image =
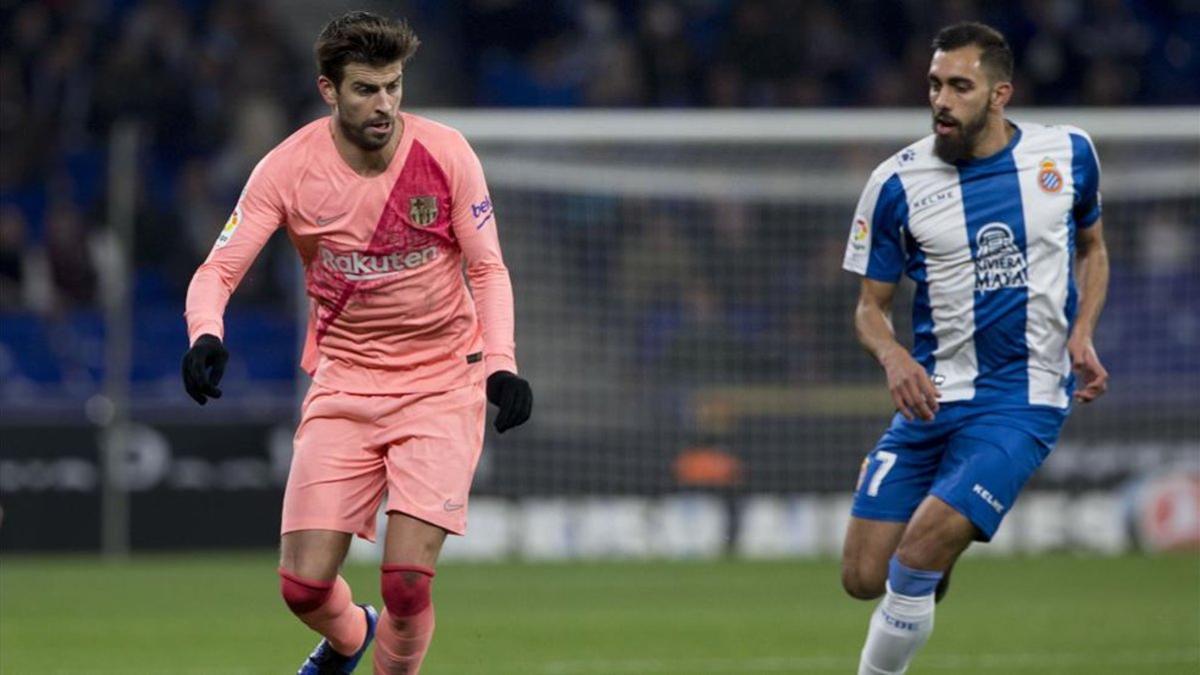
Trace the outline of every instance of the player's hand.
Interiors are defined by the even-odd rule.
[[[1072,368],[1082,386],[1075,391],[1074,398],[1083,403],[1089,403],[1105,393],[1107,389],[1108,373],[1101,363],[1095,350],[1092,339],[1088,336],[1077,334],[1072,336],[1068,342],[1068,350],[1071,360]]]
[[[881,361],[886,373],[890,393],[898,411],[911,421],[918,418],[927,421],[932,420],[939,409],[938,399],[940,395],[925,369],[919,364],[904,349],[896,349],[884,356]]]
[[[487,400],[498,407],[499,411],[494,423],[494,427],[499,434],[524,423],[530,418],[533,399],[531,387],[527,381],[508,371],[497,371],[488,377],[486,385]]]
[[[208,398],[221,398],[222,392],[218,387],[228,360],[228,353],[219,338],[210,334],[204,334],[199,337],[185,355],[182,364],[182,375],[186,391],[198,404],[205,405]]]

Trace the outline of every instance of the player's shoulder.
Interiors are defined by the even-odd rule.
[[[1021,132],[1021,139],[1013,153],[1027,160],[1023,165],[1027,171],[1040,171],[1047,160],[1060,163],[1066,166],[1072,166],[1078,163],[1098,165],[1099,159],[1090,135],[1080,127],[1064,124],[1042,124],[1022,121],[1014,123]]]
[[[316,145],[326,138],[321,134],[328,134],[329,117],[325,116],[317,119],[301,127],[277,145],[263,157],[255,171],[276,173],[300,166],[306,166],[316,151]]]
[[[1042,135],[1062,137],[1072,135],[1084,137],[1090,140],[1091,137],[1089,133],[1080,127],[1068,124],[1044,124],[1026,121],[1012,122],[1021,129],[1023,134],[1037,136]]]
[[[402,115],[407,130],[412,133],[414,140],[421,142],[430,152],[439,155],[455,155],[470,151],[470,146],[463,134],[455,128],[448,125],[417,114],[405,112]]]
[[[908,145],[883,160],[872,172],[870,182],[881,185],[894,178],[907,182],[917,177],[949,168],[950,167],[933,153],[934,136],[932,134]]]
[[[1067,134],[1071,142],[1073,148],[1077,148],[1085,155],[1090,154],[1094,160],[1097,158],[1097,154],[1094,142],[1090,134],[1082,128],[1072,125],[1060,125],[1060,129]]]
[[[1074,143],[1082,143],[1094,151],[1093,141],[1089,133],[1080,127],[1066,124],[1055,124],[1051,125],[1022,121],[1013,123],[1022,131],[1022,145],[1070,145]]]

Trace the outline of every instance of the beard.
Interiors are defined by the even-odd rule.
[[[381,135],[372,133],[369,128],[371,124],[380,121],[379,119],[372,119],[360,124],[354,124],[338,115],[337,122],[344,137],[361,150],[371,152],[379,150],[387,145],[395,131],[395,121],[393,120],[387,132]]]
[[[953,118],[948,115],[934,115],[935,124],[938,119],[945,121],[953,120],[954,130],[944,135],[939,134],[935,137],[934,148],[934,153],[943,161],[951,164],[971,158],[979,136],[987,125],[987,109],[985,108],[975,117],[964,122]]]

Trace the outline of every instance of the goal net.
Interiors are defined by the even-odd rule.
[[[880,368],[857,346],[851,321],[859,278],[840,269],[852,211],[869,172],[882,160],[928,132],[928,114],[912,110],[875,112],[424,112],[462,130],[482,157],[516,294],[518,359],[536,392],[535,420],[518,434],[491,438],[475,491],[499,496],[663,494],[693,484],[755,493],[846,492],[852,488],[862,458],[887,424],[891,406]],[[1096,339],[1098,352],[1112,374],[1110,394],[1072,414],[1063,438],[1070,464],[1037,479],[1043,483],[1102,483],[1108,475],[1094,463],[1130,461],[1130,447],[1194,450],[1200,442],[1200,276],[1194,263],[1200,250],[1200,119],[1195,111],[1023,110],[1012,113],[1013,119],[1078,125],[1091,133],[1101,158],[1104,219],[1113,272],[1109,297]],[[897,334],[910,335],[907,299],[896,307]]]

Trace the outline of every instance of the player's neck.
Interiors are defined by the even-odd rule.
[[[378,150],[365,150],[346,138],[336,122],[330,124],[335,147],[342,158],[353,171],[363,177],[374,177],[386,171],[394,156],[404,132],[404,119],[398,114],[395,119],[395,130],[387,144]]]
[[[1015,127],[1008,122],[1002,115],[989,116],[987,125],[973,149],[971,155],[972,159],[981,159],[989,157],[1001,151],[1009,144],[1015,131]]]

